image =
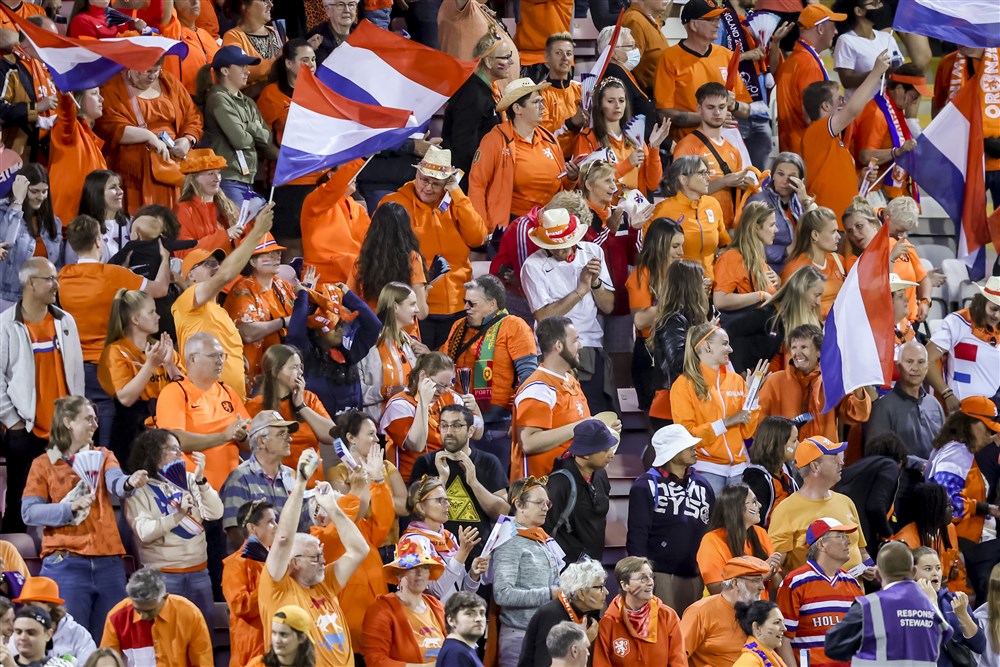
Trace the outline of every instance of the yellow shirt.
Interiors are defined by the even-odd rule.
[[[805,564],[807,549],[805,542],[806,532],[810,524],[818,518],[831,517],[839,521],[843,524],[860,525],[858,512],[853,502],[848,496],[833,492],[829,498],[818,500],[805,499],[800,493],[794,493],[774,509],[768,531],[774,550],[787,554],[783,569],[789,572]],[[842,567],[846,572],[862,562],[860,549],[867,546],[863,533],[859,530],[848,534],[851,543],[849,560]]]
[[[175,322],[178,349],[183,350],[187,339],[194,334],[202,331],[210,333],[218,339],[227,356],[220,380],[235,390],[242,400],[246,400],[246,377],[244,367],[244,357],[243,342],[231,316],[213,298],[195,309],[195,292],[197,285],[192,285],[177,298],[171,309]]]

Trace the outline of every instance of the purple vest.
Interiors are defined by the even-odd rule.
[[[953,632],[940,612],[911,579],[893,584],[887,589],[859,598],[863,620],[861,646],[852,661],[852,667],[936,667],[942,644]]]

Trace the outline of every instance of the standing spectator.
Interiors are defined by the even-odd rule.
[[[124,190],[121,176],[105,168],[87,173],[83,182],[80,199],[76,204],[80,215],[88,215],[101,222],[101,237],[103,244],[102,261],[109,262],[111,257],[117,254],[131,236],[131,224],[129,216],[125,209]],[[68,225],[73,220],[69,220],[64,224]]]
[[[808,649],[810,667],[844,667],[848,663],[831,660],[824,652],[824,637],[826,632],[842,620],[854,600],[864,594],[857,580],[841,568],[850,558],[850,534],[858,530],[857,525],[845,525],[832,518],[821,518],[814,521],[807,531],[806,541],[808,545],[807,562],[802,566],[788,573],[777,592],[777,601],[785,620],[787,642],[780,647],[779,652],[788,665],[795,665],[795,656]]]
[[[881,0],[838,0],[835,9],[847,15],[844,19],[836,18],[842,29],[834,50],[834,67],[849,99],[859,89],[868,74],[875,68],[879,53],[887,53],[891,61],[902,63],[903,58],[893,34],[876,28],[875,23],[877,11],[882,5]]]
[[[580,625],[569,622],[563,622],[552,628],[546,641],[546,646],[553,667],[586,667],[590,662],[590,647],[591,643],[585,631]]]
[[[858,519],[865,541],[876,549],[894,533],[890,523],[897,501],[900,479],[907,461],[905,446],[896,433],[888,433],[865,443],[862,458],[843,469],[840,482],[835,486],[836,491],[850,497],[860,512]]]
[[[632,34],[638,54],[629,54],[628,62],[636,60],[635,55],[639,56],[638,61],[631,67],[635,80],[647,96],[651,96],[654,88],[654,79],[663,51],[668,48],[668,42],[662,31],[664,23],[664,13],[670,3],[665,0],[635,0],[625,11],[622,22],[622,28],[628,28]],[[624,33],[618,39],[624,39]],[[653,116],[646,116],[651,120]]]
[[[211,148],[228,162],[222,172],[221,189],[231,201],[241,204],[245,200],[257,197],[252,187],[258,171],[258,152],[269,158],[276,158],[270,132],[253,100],[240,91],[247,86],[251,67],[261,64],[261,58],[249,56],[237,46],[228,45],[221,48],[214,56],[211,65],[215,84],[207,91],[205,111],[206,133]]]
[[[273,63],[280,55],[284,38],[271,23],[271,11],[274,3],[265,0],[225,0],[226,12],[235,17],[236,25],[222,35],[222,47],[234,45],[253,58],[260,58],[260,63],[251,67],[244,91],[249,98],[256,99],[266,83]]]
[[[459,592],[449,598],[444,607],[444,615],[446,626],[449,632],[437,657],[437,663],[444,667],[483,667],[476,651],[477,644],[486,632],[486,602],[475,593]]]
[[[752,202],[744,208],[733,235],[733,246],[720,255],[715,264],[716,280],[713,296],[714,305],[721,311],[727,323],[764,303],[779,289],[781,281],[778,275],[769,265],[766,260],[768,249],[772,244],[777,233],[776,214],[769,204],[762,202]]]
[[[220,47],[215,37],[198,25],[203,11],[202,0],[174,0],[173,5],[174,13],[169,22],[161,26],[160,31],[164,37],[180,40],[188,46],[188,53],[183,59],[179,59],[179,77],[190,94],[194,96],[198,94],[196,79],[200,70],[211,63],[212,59]],[[211,13],[215,10],[210,6],[213,0],[205,0],[204,13]]]
[[[377,313],[382,327],[377,339],[362,362],[363,410],[377,423],[381,418],[386,401],[403,389],[420,353],[425,353],[430,350],[408,331],[415,328],[419,311],[416,293],[408,284],[397,282],[390,282],[383,287],[378,299]]]
[[[747,640],[739,657],[731,667],[784,667],[788,664],[795,665],[795,661],[787,662],[780,657],[780,650],[785,646],[783,639],[786,628],[782,614],[777,604],[768,600],[759,600],[752,603],[738,603],[735,608],[737,621],[742,631],[747,634]]]
[[[503,45],[494,52],[503,55],[510,49],[510,55],[502,66],[502,74],[499,78],[498,84],[501,90],[505,84],[521,76],[520,58],[513,40],[501,18],[494,12],[492,6],[475,0],[456,0],[456,2],[442,2],[437,16],[440,45],[440,50],[460,60],[474,60],[485,55],[498,39]],[[478,141],[468,153],[470,158]],[[445,139],[445,146],[454,149]],[[486,43],[487,34],[493,38]],[[493,67],[497,67],[498,63],[494,62]]]
[[[651,444],[655,454],[651,468],[635,480],[630,490],[626,549],[630,556],[641,556],[653,562],[654,593],[667,605],[680,614],[701,596],[704,586],[696,566],[696,554],[708,523],[715,496],[709,484],[693,468],[697,455],[696,445],[700,440],[692,436],[679,423],[661,427],[653,436]]]
[[[582,93],[580,83],[572,80],[572,70],[574,63],[574,45],[572,33],[566,32],[556,32],[547,37],[545,43],[545,63],[547,71],[546,81],[552,85],[540,91],[545,102],[545,119],[542,126],[554,134],[565,132],[572,134],[580,131],[585,126],[585,117],[582,105]]]
[[[706,278],[713,280],[716,251],[732,241],[726,228],[722,210],[717,200],[708,194],[709,170],[707,164],[701,156],[688,155],[676,158],[667,169],[665,194],[667,198],[657,204],[652,218],[666,217],[677,221],[681,224],[685,239],[683,257],[698,262],[703,266]]]
[[[551,317],[566,317],[573,325],[580,342],[578,376],[582,390],[592,411],[599,413],[612,409],[615,404],[609,358],[603,347],[603,333],[597,312],[610,313],[614,305],[614,289],[603,252],[597,244],[581,241],[589,228],[564,208],[542,212],[539,225],[527,233],[530,241],[540,248],[525,261],[521,269],[520,280],[536,323]]]
[[[430,288],[427,283],[426,262],[420,250],[419,242],[413,231],[410,215],[404,207],[394,202],[387,202],[385,206],[379,206],[372,217],[371,224],[366,232],[348,284],[353,289],[375,310],[382,310],[378,306],[382,291],[389,283],[396,282],[408,285],[417,296],[418,308],[418,319],[426,318],[428,313],[427,293]],[[412,332],[415,336],[417,331],[413,328]]]
[[[96,649],[95,641],[88,630],[82,626],[68,613],[56,582],[44,576],[34,576],[26,580],[19,596],[10,601],[18,605],[39,607],[48,612],[52,620],[54,632],[51,638],[51,653],[61,656],[70,655],[84,662]],[[7,645],[7,641],[0,641],[1,645]],[[0,640],[5,639],[0,635]]]
[[[572,0],[558,0],[554,2],[529,2],[520,8],[520,14],[517,22],[514,40],[520,53],[522,75],[540,81],[544,79],[547,73],[545,65],[547,40],[549,36],[558,33],[567,33],[571,31],[574,6]]]
[[[307,35],[307,41],[316,53],[317,62],[321,63],[327,59],[334,49],[345,41],[358,22],[358,10],[359,2],[355,0],[323,0],[323,4],[326,20],[311,29]]]
[[[484,244],[488,234],[486,223],[476,210],[459,185],[458,170],[451,165],[450,151],[429,145],[426,153],[417,165],[415,178],[384,198],[383,202],[396,202],[407,210],[422,255],[426,257],[442,256],[451,270],[439,279],[427,295],[428,316],[420,323],[421,340],[431,349],[437,349],[444,343],[453,324],[462,317],[461,289],[473,277],[469,251]]]
[[[607,575],[600,561],[584,558],[567,566],[560,576],[560,591],[556,598],[540,606],[529,622],[524,639],[518,667],[550,667],[551,659],[546,646],[546,640],[554,626],[565,621],[570,621],[583,627],[591,644],[597,639],[598,629],[597,615],[602,611],[608,592],[605,582]]]
[[[760,599],[760,595],[764,588],[764,577],[771,575],[771,569],[765,562],[753,557],[739,556],[728,561],[722,572],[723,582],[722,591],[718,594],[702,598],[687,608],[681,619],[681,631],[687,651],[689,667],[714,667],[733,663],[738,659],[746,638],[737,621],[735,607],[738,603],[749,604]]]
[[[603,559],[607,515],[610,508],[610,483],[606,469],[614,457],[619,444],[618,434],[602,421],[595,418],[587,418],[573,428],[573,440],[567,452],[568,457],[549,477],[547,488],[551,504],[544,527],[564,551],[568,562],[575,562],[585,555],[599,563]]]
[[[683,667],[686,663],[685,646],[678,613],[654,596],[654,579],[651,560],[628,555],[615,565],[615,573],[621,593],[613,599],[599,626],[598,638],[594,645],[594,667],[655,664],[671,667]]]
[[[51,193],[52,209],[58,218],[69,221],[77,215],[85,177],[94,171],[107,169],[107,163],[101,151],[100,141],[93,131],[94,123],[103,115],[103,98],[98,87],[60,94],[57,117],[49,135],[49,170],[51,179],[61,185]]]
[[[901,504],[897,514],[897,525],[902,525],[901,530],[892,536],[892,540],[904,542],[912,549],[922,546],[930,547],[937,553],[943,568],[943,573],[948,589],[954,592],[966,591],[967,579],[965,563],[960,555],[958,535],[952,519],[954,513],[948,491],[944,486],[933,482],[925,482],[914,487],[905,504]]]
[[[847,273],[842,257],[838,252],[842,235],[838,230],[839,221],[837,215],[829,208],[819,207],[803,215],[796,230],[796,239],[789,251],[788,260],[782,271],[781,280],[787,282],[796,271],[802,267],[811,265],[825,275],[825,289],[821,302],[821,317],[825,320],[844,282]]]
[[[238,226],[240,208],[221,190],[222,170],[227,168],[228,162],[209,148],[192,150],[179,167],[185,178],[175,210],[180,226],[179,239],[191,239],[197,241],[196,247],[210,252],[220,248],[228,253],[243,234],[243,228]],[[183,250],[174,254],[183,259],[191,251]]]
[[[944,420],[944,414],[940,404],[923,386],[929,370],[927,349],[914,339],[901,345],[898,349],[896,364],[898,377],[891,391],[873,403],[870,417],[864,428],[864,437],[866,443],[881,435],[889,433],[897,434],[906,447],[908,454],[927,459],[932,451],[931,442],[940,430]]]
[[[858,525],[859,514],[852,500],[847,496],[831,490],[840,479],[843,466],[843,452],[848,443],[833,443],[819,435],[801,440],[796,452],[795,461],[803,480],[800,488],[777,507],[773,514],[768,532],[775,549],[784,556],[783,566],[787,573],[805,564],[807,557],[807,541],[809,526],[818,518],[833,518],[845,525]],[[874,569],[867,554],[865,537],[860,531],[851,534],[850,556],[845,566],[850,572],[864,563],[863,576],[866,580],[874,579]]]
[[[986,635],[970,612],[968,595],[963,591],[952,593],[946,588],[942,590],[942,571],[941,562],[936,552],[929,547],[922,546],[913,550],[915,575],[914,579],[920,584],[929,583],[935,594],[938,608],[953,630],[952,639],[947,641],[938,660],[939,665],[947,667],[961,663],[961,658],[975,657],[983,653],[986,648]],[[970,657],[970,652],[976,655]]]
[[[793,420],[778,416],[768,416],[761,421],[754,435],[753,445],[750,449],[750,462],[743,474],[743,482],[751,491],[761,506],[759,525],[767,530],[773,510],[798,489],[801,481],[793,464],[798,444],[798,428]]]
[[[757,201],[769,203],[775,213],[777,230],[771,244],[765,248],[766,259],[772,270],[780,275],[786,262],[789,248],[794,242],[797,227],[803,215],[814,207],[814,199],[808,196],[805,185],[805,167],[801,157],[793,152],[783,152],[776,155],[771,162],[770,179],[765,180],[760,191],[747,199],[748,204]]]
[[[46,452],[32,461],[21,507],[22,518],[27,526],[43,526],[41,575],[53,578],[67,599],[67,611],[96,638],[107,613],[121,598],[125,585],[125,574],[122,556],[125,552],[119,533],[111,501],[111,494],[122,499],[146,484],[148,471],[136,471],[126,477],[112,452],[93,446],[91,441],[97,426],[96,414],[91,403],[80,395],[56,399],[52,421],[52,431]],[[70,466],[71,457],[84,450],[103,453],[95,490],[91,491]]]
[[[172,207],[177,199],[180,173],[171,165],[171,160],[183,160],[191,148],[201,140],[203,128],[202,115],[179,79],[163,70],[162,60],[146,71],[125,70],[120,77],[114,77],[102,86],[101,93],[105,100],[104,113],[95,123],[94,132],[105,142],[104,150],[109,159],[109,168],[121,175],[128,210],[133,213],[145,205],[156,203]],[[164,133],[173,143],[172,148],[160,138]]]
[[[158,665],[213,665],[212,643],[206,622],[196,606],[184,598],[167,592],[163,574],[152,568],[146,567],[135,572],[129,580],[126,590],[128,597],[117,604],[108,614],[100,645],[134,657],[136,664],[154,661]]]
[[[847,18],[846,14],[835,13],[826,6],[816,2],[798,15],[798,38],[791,52],[778,68],[776,74],[779,138],[779,150],[783,152],[802,153],[802,137],[807,126],[802,107],[803,93],[810,84],[820,81],[829,81],[830,77],[820,56],[824,52],[830,49],[838,33],[836,23]],[[804,174],[800,174],[798,178],[804,178]]]
[[[542,528],[551,505],[543,481],[529,475],[511,485],[511,502],[513,511],[515,534],[497,548],[493,555],[494,599],[500,607],[499,662],[500,667],[514,667],[518,662],[527,628],[531,618],[537,608],[549,600],[557,598],[560,592],[558,576],[563,564],[561,550],[555,542]]]
[[[270,628],[271,649],[261,657],[259,651],[254,659],[248,663],[248,667],[265,667],[269,665],[277,665],[308,666],[316,664],[316,650],[314,642],[309,635],[313,620],[301,607],[294,605],[287,605],[274,612]]]
[[[858,598],[838,625],[828,631],[824,641],[824,650],[829,659],[856,664],[905,664],[908,660],[918,664],[935,665],[944,643],[952,636],[952,629],[937,607],[937,597],[929,583],[918,584],[913,580],[914,560],[909,548],[902,543],[889,543],[880,550],[878,566],[882,587],[880,591]]]
[[[73,394],[81,397],[85,392],[84,372],[80,339],[75,321],[71,315],[55,306],[58,288],[58,276],[55,266],[45,258],[31,257],[24,261],[17,273],[22,290],[20,300],[0,314],[0,418],[6,428],[5,441],[7,459],[5,509],[2,525],[3,532],[24,532],[25,526],[21,517],[21,500],[32,461],[47,449],[55,400]]]

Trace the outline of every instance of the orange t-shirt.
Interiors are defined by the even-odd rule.
[[[460,395],[451,390],[447,390],[429,407],[426,445],[423,451],[416,452],[405,447],[405,441],[416,416],[417,399],[405,391],[398,393],[387,402],[379,424],[379,431],[386,435],[386,458],[394,464],[405,481],[409,480],[415,460],[424,453],[435,452],[442,448],[441,436],[439,428],[439,417],[441,408],[448,404],[463,405]]]
[[[700,572],[705,585],[723,582],[722,572],[726,562],[734,557],[726,540],[726,528],[720,528],[706,533],[703,537],[696,556]],[[766,530],[757,524],[753,529],[764,551],[768,555],[774,553],[773,546]],[[744,544],[744,552],[738,555],[753,556],[752,548],[748,540]],[[766,590],[761,592],[761,600],[768,600],[768,594]]]
[[[548,143],[544,134],[536,131],[530,141],[524,140],[520,135],[516,135],[512,144],[515,165],[513,189],[511,203],[511,215],[518,216],[527,214],[533,207],[546,205],[554,194],[561,189],[560,174],[563,170],[564,162],[554,147]]]
[[[574,81],[569,81],[567,85],[558,87],[554,85],[540,91],[545,103],[545,115],[541,126],[554,134],[565,125],[566,121],[577,113],[582,100],[582,92],[580,84]]]
[[[59,187],[49,189],[54,213],[65,227],[77,215],[84,181],[87,175],[93,171],[107,169],[107,164],[101,149],[104,143],[93,131],[86,120],[77,117],[78,110],[74,97],[66,92],[59,95],[59,105],[55,123],[49,134],[49,179],[51,183],[58,183]]]
[[[567,451],[572,441],[572,437],[548,451],[534,454],[525,454],[521,447],[519,428],[531,427],[547,430],[577,422],[591,416],[589,405],[577,379],[571,375],[561,376],[540,365],[524,382],[515,394],[514,401],[513,430],[514,436],[511,454],[511,483],[527,476],[542,477],[552,472],[554,461]]]
[[[107,333],[112,303],[118,289],[140,290],[146,287],[147,280],[124,267],[87,260],[82,260],[76,264],[66,266],[59,272],[59,296],[62,307],[72,315],[78,327],[84,361],[97,364],[100,359]]]
[[[629,306],[631,310],[639,310],[649,308],[654,305],[654,297],[649,286],[648,277],[648,270],[637,268],[629,275],[625,285],[628,292],[629,300]],[[639,335],[644,338],[648,338],[652,327],[648,327],[639,331]]]
[[[297,420],[292,412],[290,399],[280,401],[277,409],[284,419],[299,422],[299,428],[292,436],[289,455],[283,459],[282,463],[294,470],[303,451],[311,448],[319,454],[319,441],[315,433],[305,420]],[[303,404],[324,418],[330,419],[330,415],[315,393],[305,389],[303,393]],[[246,402],[246,409],[251,417],[256,416],[263,408],[263,394],[261,393]],[[307,483],[307,488],[312,488],[318,482],[323,480],[322,466],[318,466],[313,475]]]
[[[815,196],[817,205],[832,209],[838,221],[838,228],[843,230],[842,216],[844,211],[858,193],[858,183],[854,159],[850,152],[846,147],[851,144],[851,133],[848,129],[841,135],[833,136],[830,124],[832,118],[818,120],[810,124],[803,135],[802,146],[802,156],[805,164],[807,177],[806,182],[807,190]]]
[[[216,53],[220,47],[211,34],[197,24],[193,30],[183,25],[179,20],[174,9],[169,23],[161,27],[161,34],[165,37],[181,41],[188,46],[188,54],[178,63],[176,57],[170,57],[167,62],[172,61],[173,73],[180,78],[185,88],[193,95],[197,94],[196,81],[198,73],[205,65],[210,65]],[[212,10],[205,9],[205,5],[212,4],[210,0],[202,4],[202,13]]]
[[[702,157],[708,166],[709,170],[709,180],[717,180],[726,174],[705,143],[692,133],[680,140],[675,147],[673,154],[675,159],[682,156],[692,155]],[[742,157],[737,148],[725,139],[721,139],[721,143],[716,142],[710,138],[706,137],[725,162],[730,172],[737,172],[743,169]],[[736,227],[735,215],[734,188],[722,188],[711,195],[719,202],[722,209],[726,227],[730,229]]]
[[[213,298],[195,309],[196,285],[191,285],[175,301],[171,309],[177,333],[177,348],[183,350],[188,337],[202,331],[209,332],[218,339],[227,355],[221,379],[226,384],[238,393],[241,399],[246,398],[246,380],[242,340],[232,318]]]
[[[658,109],[676,109],[691,112],[697,111],[696,92],[699,87],[708,82],[715,82],[725,84],[732,52],[728,49],[713,43],[706,54],[698,54],[690,50],[683,41],[664,50],[655,73],[654,100]],[[747,104],[751,103],[751,98],[742,79],[737,80],[734,91],[737,101]],[[675,140],[679,140],[697,128],[683,128],[675,127],[671,133]]]
[[[211,0],[201,4],[201,10],[196,22],[196,27],[204,30],[215,39],[218,39],[220,35],[220,28],[214,4],[216,0]]]
[[[247,664],[253,656],[260,656],[263,651],[263,628],[259,613],[258,590],[260,575],[265,563],[243,557],[240,549],[223,559],[222,591],[230,610],[230,635],[231,667],[239,667]]]
[[[42,321],[34,323],[25,322],[29,332],[34,359],[36,397],[35,420],[31,433],[46,440],[49,436],[54,410],[54,401],[58,398],[70,395],[65,376],[62,354],[56,343],[57,335],[54,318],[48,311]]]
[[[156,408],[156,421],[159,428],[169,430],[178,430],[204,435],[222,432],[238,418],[249,419],[249,415],[243,402],[234,389],[217,382],[212,384],[207,390],[200,389],[187,379],[169,384],[160,391]],[[240,463],[238,446],[232,441],[203,450],[206,458],[205,476],[214,489],[221,489],[227,477]],[[188,472],[194,472],[194,461],[189,455],[185,455]]]
[[[44,8],[27,0],[23,0],[16,9],[7,8],[20,18],[27,19],[32,16],[39,15],[45,16],[45,12]],[[0,12],[0,28],[6,29],[17,32],[18,29],[5,12]]]
[[[821,267],[813,263],[805,253],[788,261],[783,269],[781,275],[782,283],[786,283],[789,279],[799,268],[811,264],[826,277],[825,288],[821,300],[821,317],[824,321],[833,304],[838,293],[843,285],[846,274],[845,265],[840,255],[836,253],[827,253],[825,265]]]
[[[270,288],[264,288],[255,276],[247,276],[237,281],[231,289],[225,302],[225,308],[235,323],[263,323],[291,316],[295,298],[294,287],[282,278],[274,276]],[[281,343],[285,332],[284,328],[255,341],[243,343],[243,352],[247,365],[247,378],[252,383],[261,372],[261,364],[263,355],[270,346]]]
[[[780,150],[801,153],[803,135],[807,126],[803,106],[803,91],[812,83],[825,80],[824,67],[804,47],[800,40],[794,47],[791,53],[778,68],[776,76],[776,90],[778,109]]]
[[[522,0],[520,7],[521,20],[516,24],[514,40],[520,54],[522,66],[529,66],[544,62],[546,39],[553,34],[563,32],[572,32],[572,23],[574,4],[573,0]]]
[[[145,351],[141,350],[128,338],[121,338],[105,347],[99,360],[98,378],[102,387],[110,396],[114,396],[136,377],[146,360]],[[139,399],[147,401],[158,397],[163,388],[169,384],[171,380],[165,368],[161,364],[150,377]],[[177,351],[171,351],[174,364],[179,365],[181,361]]]
[[[920,283],[927,277],[927,271],[915,249],[911,248],[894,262],[893,270],[902,280]],[[908,299],[908,319],[914,322],[917,314],[917,287],[907,287],[906,291]],[[890,238],[890,254],[897,241],[896,239]]]
[[[686,609],[681,620],[681,629],[688,655],[688,667],[719,667],[723,665],[732,665],[740,656],[746,636],[737,623],[733,606],[720,594],[700,599]]]
[[[777,290],[773,285],[755,286],[752,280],[743,257],[739,250],[731,248],[722,253],[716,261],[715,266],[715,291],[731,294],[748,294],[755,291],[765,291],[773,295]],[[767,265],[765,260],[764,266],[766,270]]]

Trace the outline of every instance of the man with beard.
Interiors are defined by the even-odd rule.
[[[442,407],[439,418],[439,426],[443,449],[421,455],[414,463],[410,482],[419,481],[423,475],[438,476],[443,483],[449,502],[449,518],[444,527],[454,535],[459,535],[461,527],[476,527],[480,536],[489,536],[493,522],[501,515],[506,515],[510,508],[507,499],[507,482],[501,463],[493,454],[470,447],[470,441],[474,428],[472,412],[463,405],[453,404]],[[470,555],[473,559],[479,556],[485,543],[483,539],[473,549]]]
[[[477,643],[486,632],[486,603],[482,598],[472,592],[460,591],[448,598],[444,610],[446,626],[450,633],[443,643],[436,662],[443,667],[484,667],[476,652]]]
[[[511,460],[511,482],[528,476],[543,477],[552,471],[553,463],[569,449],[576,425],[591,416],[587,400],[573,372],[579,366],[579,354],[582,344],[576,328],[569,318],[558,316],[547,318],[539,323],[535,330],[543,360],[538,369],[527,378],[514,397],[514,437]],[[613,412],[596,415],[615,431],[620,432],[622,425]]]
[[[701,86],[696,92],[697,110],[701,121],[698,128],[679,141],[674,151],[674,158],[686,155],[701,156],[709,168],[709,179],[708,194],[714,196],[721,205],[726,227],[732,229],[734,225],[736,190],[752,183],[752,178],[747,176],[739,150],[721,134],[727,119],[728,93],[724,85],[711,81]]]

